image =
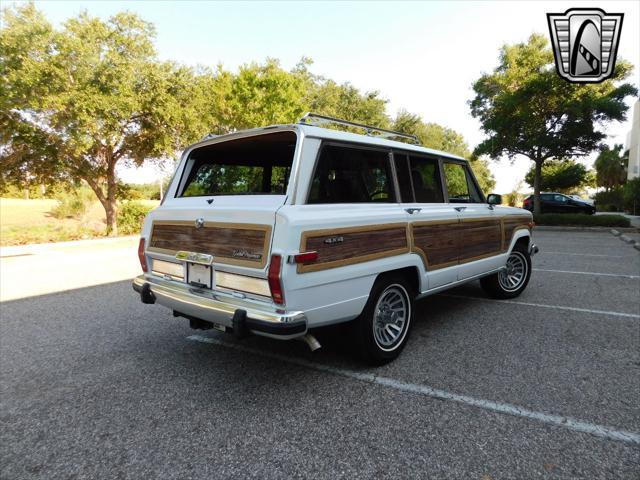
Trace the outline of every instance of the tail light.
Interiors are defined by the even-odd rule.
[[[148,268],[145,255],[145,240],[144,238],[140,238],[139,242],[138,251],[138,256],[141,267],[143,272],[146,273],[148,272]]]
[[[284,296],[282,286],[281,276],[282,256],[273,254],[271,260],[268,272],[268,282],[272,298],[275,304],[284,304]]]

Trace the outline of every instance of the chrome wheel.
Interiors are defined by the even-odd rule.
[[[409,298],[407,292],[401,285],[393,284],[386,288],[381,294],[374,309],[373,330],[375,341],[379,348],[386,351],[391,351],[401,344],[404,337],[407,331],[411,313],[411,308]]]
[[[501,288],[509,293],[517,290],[520,288],[527,278],[528,270],[528,264],[524,254],[518,251],[513,251],[508,259],[504,270],[499,273],[498,280]]]

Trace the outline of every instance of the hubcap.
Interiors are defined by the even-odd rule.
[[[373,327],[375,340],[379,347],[385,350],[391,350],[399,344],[404,336],[409,319],[410,311],[408,297],[404,288],[398,285],[392,285],[383,291],[379,298],[374,311],[374,316]]]
[[[514,251],[508,258],[505,270],[501,271],[499,274],[499,282],[501,287],[506,291],[512,292],[520,288],[527,276],[528,270],[528,266],[524,255],[520,252]]]

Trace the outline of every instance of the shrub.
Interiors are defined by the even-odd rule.
[[[634,215],[638,215],[640,212],[640,177],[638,177],[628,181],[623,188],[623,194],[624,206],[626,210]]]
[[[612,188],[610,191],[604,191],[596,193],[594,199],[595,197],[596,206],[599,211],[622,211],[624,206],[623,192],[623,188],[620,186]],[[603,210],[603,206],[614,206],[615,210],[612,209],[608,210]]]
[[[117,218],[117,223],[118,233],[126,235],[137,234],[140,232],[145,217],[153,208],[136,201],[126,201],[120,205]]]
[[[94,194],[89,188],[79,188],[75,190],[59,193],[56,197],[58,204],[51,212],[54,217],[58,219],[71,218],[79,219],[84,215],[91,204],[96,199]]]
[[[575,214],[541,214],[539,215],[534,215],[534,220],[537,225],[545,226],[587,226],[610,227],[630,227],[630,223],[629,219],[621,215],[597,215]]]

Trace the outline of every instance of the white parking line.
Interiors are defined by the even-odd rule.
[[[495,412],[530,419],[576,431],[590,434],[607,439],[636,444],[640,444],[640,434],[611,428],[563,416],[550,414],[527,409],[520,406],[451,393],[424,385],[409,383],[369,373],[365,373],[343,368],[334,367],[317,363],[302,359],[269,352],[237,344],[231,343],[215,338],[198,335],[193,335],[186,338],[189,340],[222,346],[243,352],[257,355],[316,370],[382,386],[405,392],[412,393],[434,398],[453,401]]]
[[[601,315],[616,316],[628,318],[640,318],[640,315],[620,312],[598,310],[574,307],[556,305],[542,304],[518,301],[510,300],[499,300],[495,299],[469,296],[464,295],[448,294],[442,293],[436,295],[439,296],[457,298],[461,298],[479,301],[529,306],[543,308],[563,310],[597,314]]]
[[[640,279],[640,276],[632,275],[618,274],[614,274],[594,272],[572,271],[545,269],[534,268],[533,271],[570,274],[586,275],[597,276],[602,276],[623,278],[632,279]]]
[[[598,254],[587,254],[581,253],[563,252],[559,252],[547,251],[541,250],[539,254],[561,255],[576,256],[598,257],[613,258],[631,258],[631,255],[625,256],[612,255]]]

